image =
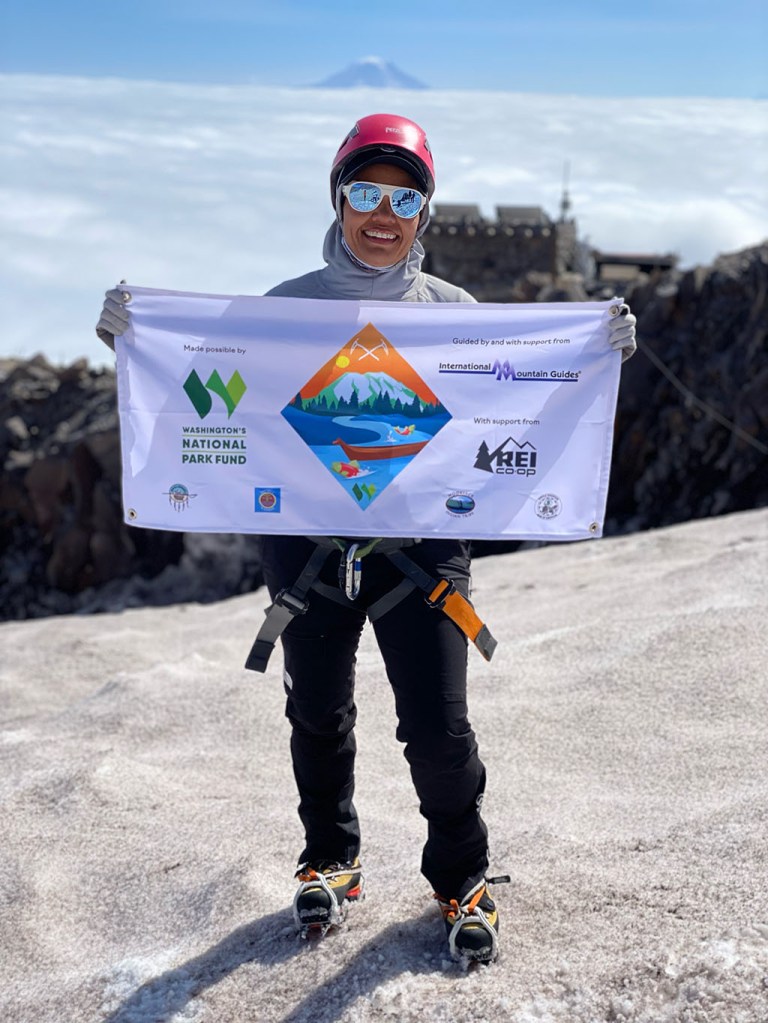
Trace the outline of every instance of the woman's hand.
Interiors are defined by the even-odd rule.
[[[95,328],[98,336],[110,349],[114,350],[114,337],[124,334],[130,323],[129,312],[125,306],[124,291],[119,288],[114,288],[106,292],[105,299],[100,318]]]
[[[631,357],[637,349],[636,332],[637,318],[630,312],[630,308],[626,303],[619,305],[619,312],[609,322],[609,342],[613,350],[622,352],[622,363]]]

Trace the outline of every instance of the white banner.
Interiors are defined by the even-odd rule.
[[[515,304],[431,304],[218,296],[161,291],[123,286],[130,294],[131,330],[116,341],[125,520],[136,526],[185,531],[399,537],[505,538],[571,540],[602,535],[621,356],[607,344],[609,303]]]

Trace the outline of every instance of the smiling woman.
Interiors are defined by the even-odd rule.
[[[262,537],[262,569],[272,602],[245,663],[247,668],[264,673],[278,638],[283,646],[286,711],[292,727],[290,748],[306,842],[298,858],[294,919],[301,935],[321,934],[343,923],[348,905],[362,895],[361,832],[353,798],[355,775],[355,666],[364,623],[370,619],[394,694],[398,720],[397,737],[403,743],[421,813],[429,823],[421,871],[434,888],[452,957],[489,963],[498,958],[498,912],[489,890],[488,831],[480,813],[487,779],[467,707],[467,639],[490,661],[497,644],[469,602],[470,553],[468,540],[433,532],[403,538],[359,536],[366,523],[355,518],[352,537],[270,533]],[[418,239],[428,226],[435,178],[432,152],[422,127],[403,116],[378,113],[358,120],[341,142],[330,171],[330,198],[337,217],[324,238],[325,267],[273,287],[267,298],[291,300],[318,299],[414,303],[473,303],[471,294],[421,269],[425,253]],[[451,416],[433,392],[372,323],[365,324],[366,310],[355,334],[297,393],[283,415],[362,509],[428,444]],[[133,314],[127,292],[110,290],[96,330],[107,344],[126,329]],[[615,315],[608,332],[608,343],[626,357],[634,351],[634,317]],[[303,322],[298,302],[287,302],[284,313]],[[467,501],[447,507],[452,516],[468,510]],[[203,409],[209,400],[210,379],[199,396]]]
[[[394,213],[391,199],[385,195],[372,212],[358,212],[347,200],[344,205],[342,225],[344,240],[351,251],[363,264],[377,268],[392,268],[405,257],[415,241],[419,223],[416,217],[406,219]],[[411,175],[400,167],[375,162],[365,168],[366,179],[378,184],[403,187],[418,192],[417,183]]]
[[[421,869],[438,894],[450,950],[456,958],[489,962],[497,958],[497,911],[487,886],[487,831],[480,812],[486,777],[466,705],[467,636],[441,613],[442,604],[428,605],[417,588],[404,587],[403,560],[434,585],[434,593],[468,607],[469,547],[464,540],[374,540],[362,576],[357,543],[342,540],[345,588],[331,591],[340,571],[319,539],[273,535],[262,537],[264,574],[275,608],[320,557],[324,561],[304,614],[283,626],[282,637],[294,771],[307,843],[300,856],[294,914],[302,934],[326,930],[342,923],[348,907],[362,892],[359,821],[352,800],[355,754],[354,664],[363,625],[370,615],[395,696],[399,723],[397,736],[403,742],[422,813],[430,824]],[[280,284],[268,294],[286,298],[367,299],[414,302],[474,302],[468,293],[421,270],[424,251],[418,239],[428,225],[435,178],[431,151],[423,130],[411,120],[379,113],[359,120],[341,143],[331,170],[331,199],[337,217],[326,236],[323,269]],[[378,425],[372,412],[364,414],[365,425],[380,432],[375,442],[341,435],[351,417],[333,417],[339,429],[331,464],[369,499],[376,492],[369,479],[361,486],[355,480],[417,454],[431,436],[418,430],[430,396],[410,391],[414,402],[404,422],[395,416]],[[386,345],[361,334],[348,351],[360,356],[353,374],[335,362],[332,370],[349,378],[357,410],[366,385],[385,395],[402,378]],[[252,651],[258,658],[277,636],[262,629]],[[362,360],[383,349],[374,367]],[[299,416],[309,412],[302,400]]]
[[[300,812],[306,835],[294,905],[296,920],[303,934],[341,924],[348,902],[356,900],[362,888],[359,821],[351,798],[354,787],[355,657],[366,616],[372,623],[394,693],[402,742],[428,832],[421,869],[435,890],[453,957],[491,963],[498,954],[498,914],[488,886],[487,829],[480,812],[485,788],[485,771],[467,712],[467,636],[478,642],[456,617],[447,622],[442,613],[450,599],[467,610],[470,572],[469,548],[465,540],[369,540],[270,535],[262,537],[264,575],[274,604],[252,650],[247,666],[264,671],[269,648],[281,633],[294,771],[300,793]],[[419,125],[399,115],[377,114],[360,119],[341,143],[331,168],[330,187],[336,220],[325,237],[325,268],[281,284],[268,293],[272,297],[453,303],[475,302],[467,292],[421,270],[425,251],[418,240],[429,224],[429,202],[436,188],[431,146]],[[367,324],[345,353],[356,369],[351,374],[334,359],[329,377],[350,387],[350,415],[333,415],[340,432],[332,442],[331,468],[352,482],[363,500],[375,497],[374,471],[417,455],[431,437],[424,415],[440,419],[423,384],[412,380],[405,420],[390,415],[378,424],[374,405],[362,415],[364,427],[379,430],[379,438],[341,436],[365,400],[365,388],[390,397],[403,378],[373,325]],[[320,558],[313,589],[300,615],[274,633],[271,618]],[[320,381],[311,381],[299,394],[291,417],[309,417]],[[422,597],[409,566],[435,587],[426,602]],[[327,563],[327,545],[342,550],[342,567]],[[364,573],[356,551],[367,543]],[[331,586],[344,573],[343,597]],[[374,367],[364,360],[384,348]],[[359,473],[370,477],[361,487],[356,481]]]

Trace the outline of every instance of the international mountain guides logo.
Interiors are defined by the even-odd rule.
[[[507,360],[502,361],[498,359],[494,361],[478,362],[439,362],[438,369],[439,374],[478,375],[494,376],[497,381],[527,382],[578,383],[582,370],[546,369],[517,369]]]
[[[406,360],[373,324],[369,323],[357,333],[311,377],[282,411],[282,415],[361,508],[367,507],[451,419],[450,413]]]
[[[204,419],[210,412],[213,406],[212,392],[222,399],[227,409],[227,418],[231,417],[247,388],[237,369],[225,385],[217,370],[213,371],[204,385],[196,371],[192,370],[183,384],[183,388],[192,404],[197,412],[200,419]]]

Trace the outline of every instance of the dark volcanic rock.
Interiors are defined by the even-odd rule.
[[[120,500],[120,452],[114,371],[91,369],[84,360],[58,369],[39,356],[28,361],[5,360],[0,363],[0,517],[0,619],[15,619],[78,611],[115,610],[130,606],[217,600],[261,585],[260,561],[257,537],[202,535],[128,527],[123,523]]]
[[[638,318],[640,351],[623,369],[608,509],[608,532],[623,532],[768,505],[768,244],[719,258],[712,267],[679,273],[658,287],[642,286],[626,294]]]

